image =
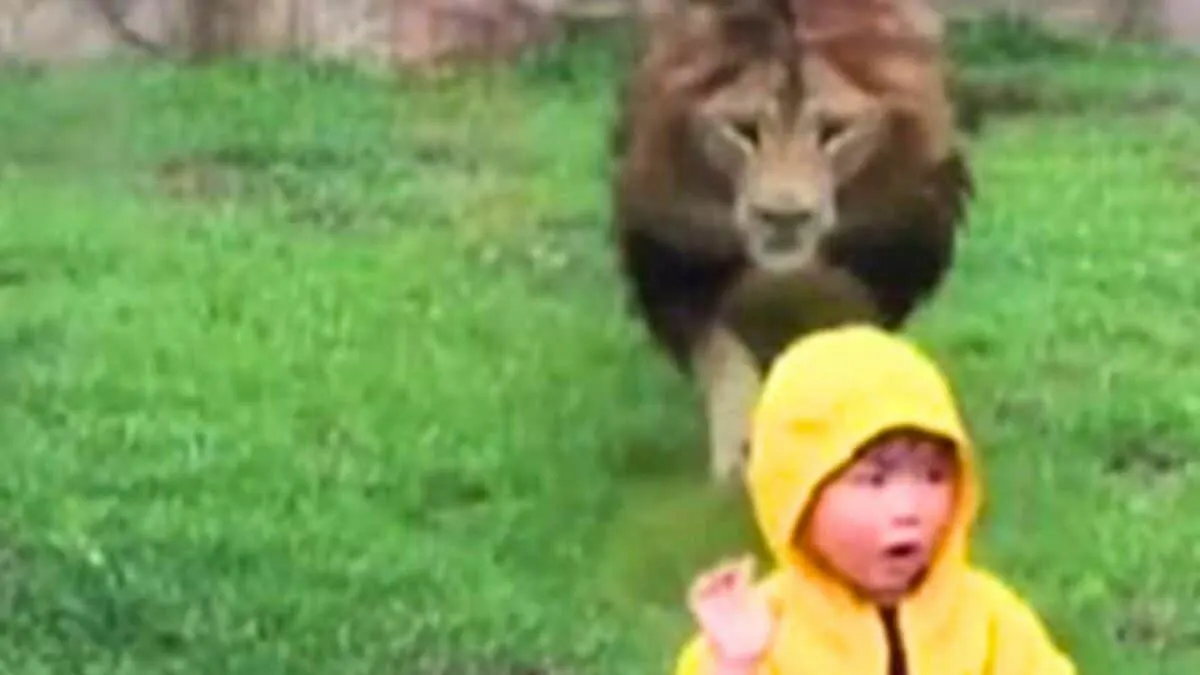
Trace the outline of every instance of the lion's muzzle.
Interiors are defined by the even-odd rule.
[[[801,245],[806,232],[816,226],[817,213],[814,209],[797,206],[781,208],[755,207],[752,212],[753,219],[757,221],[764,247],[768,250],[786,252]]]

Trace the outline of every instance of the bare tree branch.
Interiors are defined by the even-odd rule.
[[[164,45],[154,42],[128,26],[125,15],[128,8],[125,0],[89,0],[92,6],[101,17],[109,29],[118,39],[127,44],[138,48],[152,55],[160,57],[167,57],[171,56],[170,50]]]

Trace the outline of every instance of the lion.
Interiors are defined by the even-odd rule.
[[[847,322],[871,322],[895,331],[941,286],[952,264],[957,233],[964,225],[975,185],[947,91],[938,17],[915,0],[789,0],[678,0],[671,10],[652,21],[637,59],[620,89],[610,138],[614,170],[611,179],[612,221],[620,267],[633,307],[655,341],[681,371],[699,381],[707,417],[711,477],[720,482],[742,475],[749,417],[766,368],[788,343],[809,332]]]

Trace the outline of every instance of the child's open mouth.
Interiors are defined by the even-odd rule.
[[[890,559],[897,560],[907,560],[919,553],[920,547],[915,543],[908,542],[891,545],[887,547],[884,551],[885,556]]]

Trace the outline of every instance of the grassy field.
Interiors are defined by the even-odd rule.
[[[3,75],[0,108],[0,672],[15,674],[541,675],[663,673],[689,626],[680,599],[689,575],[722,553],[756,545],[740,501],[707,488],[699,403],[625,311],[607,238],[603,155],[614,60],[600,48],[580,47],[500,72],[425,86],[327,67],[226,65],[187,71],[163,64]],[[1149,54],[1102,55],[1065,49],[1029,63],[978,56],[978,74],[1043,92],[1022,104],[1043,108],[993,122],[972,149],[982,191],[953,279],[910,331],[948,365],[984,448],[990,500],[976,550],[1039,607],[1086,674],[1193,675],[1200,669],[1200,409],[1195,341],[1200,332],[1200,68]]]

